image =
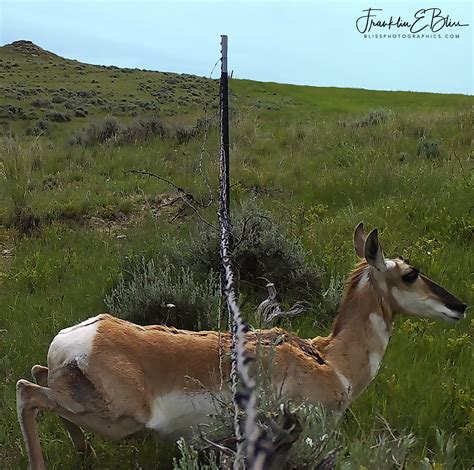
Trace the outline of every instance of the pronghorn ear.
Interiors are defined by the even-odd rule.
[[[359,258],[364,258],[365,256],[364,247],[365,241],[367,237],[365,232],[364,229],[364,225],[361,221],[361,223],[359,223],[355,229],[353,238],[354,246],[356,253]]]
[[[380,271],[386,271],[386,266],[384,256],[382,248],[378,239],[378,231],[379,230],[375,229],[370,232],[365,241],[364,250],[365,258],[368,263]]]

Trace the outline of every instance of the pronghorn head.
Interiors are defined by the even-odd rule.
[[[354,244],[357,255],[361,258],[366,260],[369,266],[368,278],[386,301],[390,304],[394,312],[441,320],[448,322],[455,322],[465,317],[466,304],[442,287],[423,275],[406,260],[401,257],[393,259],[386,259],[379,241],[377,229],[372,230],[366,237],[362,222],[356,228],[354,234]]]

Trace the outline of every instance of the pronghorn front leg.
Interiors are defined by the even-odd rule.
[[[57,406],[56,400],[51,396],[50,389],[45,388],[22,379],[17,382],[16,389],[17,409],[19,421],[28,453],[29,463],[30,470],[45,470],[45,465],[38,434],[38,428],[36,418],[38,410],[45,410],[54,411]]]
[[[87,456],[95,452],[87,440],[82,429],[78,426],[65,418],[59,416],[59,417],[67,431],[75,449],[79,452]],[[47,380],[48,376],[48,368],[40,365],[35,365],[31,370],[32,377],[38,385],[44,387],[48,386]]]

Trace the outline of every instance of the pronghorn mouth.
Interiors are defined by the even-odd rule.
[[[457,312],[452,311],[452,314],[445,313],[445,315],[449,320],[447,321],[459,322],[457,321],[461,320],[465,318],[465,313]]]

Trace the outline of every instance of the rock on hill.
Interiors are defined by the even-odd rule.
[[[25,40],[18,40],[4,46],[6,48],[11,49],[16,52],[27,55],[32,56],[40,56],[59,57],[59,56],[38,46],[31,41]]]

